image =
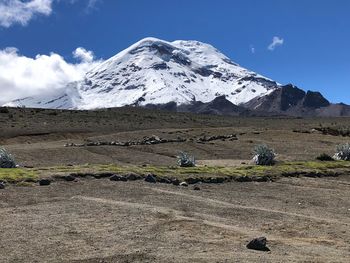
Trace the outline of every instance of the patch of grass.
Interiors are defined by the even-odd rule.
[[[52,167],[32,168],[25,168],[0,169],[0,180],[16,183],[30,179],[35,180],[41,177],[48,177],[56,175],[66,175],[70,173],[96,173],[109,172],[119,174],[135,173],[142,174],[152,173],[160,177],[175,177],[179,179],[184,179],[188,177],[215,177],[224,176],[228,177],[243,176],[263,176],[278,177],[285,173],[318,172],[350,171],[350,162],[342,161],[327,162],[315,161],[308,162],[280,162],[273,166],[265,166],[247,165],[232,167],[208,166],[187,167],[171,166],[138,166],[134,165],[124,166],[120,166],[112,164],[106,165],[86,165],[61,167],[63,166]]]
[[[38,175],[33,169],[17,168],[1,168],[0,171],[0,180],[9,182],[10,183],[16,183],[24,181],[28,179],[32,180],[36,180],[38,179]]]

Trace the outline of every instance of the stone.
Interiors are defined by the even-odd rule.
[[[158,181],[161,183],[171,184],[173,182],[167,178],[160,178]]]
[[[252,178],[248,176],[240,176],[235,180],[238,182],[252,182]]]
[[[4,182],[0,182],[0,190],[3,189],[5,189],[5,183]]]
[[[198,178],[188,177],[190,178],[186,178],[185,181],[186,182],[189,184],[194,184],[199,182],[201,180]]]
[[[76,178],[75,177],[71,175],[68,175],[63,177],[64,180],[69,182],[74,181],[75,181]]]
[[[40,179],[39,181],[39,185],[42,186],[47,186],[51,184],[51,180],[49,179]]]
[[[180,183],[181,182],[177,179],[175,178],[173,179],[172,180],[172,184],[178,186]]]
[[[260,238],[255,238],[249,242],[246,246],[249,250],[250,249],[262,251],[270,251],[270,249],[265,245],[267,245],[267,241],[266,237],[258,237]]]
[[[184,182],[182,182],[178,185],[185,187],[188,187],[188,183]]]
[[[110,177],[114,175],[113,173],[108,172],[104,172],[102,173],[94,174],[93,177],[97,179],[100,179]]]
[[[151,174],[149,174],[145,177],[145,181],[151,183],[156,183],[157,181],[155,177]]]
[[[111,181],[125,181],[123,182],[127,181],[127,178],[123,176],[115,174],[113,175],[109,178]]]
[[[199,186],[196,186],[192,189],[197,191],[201,190]]]
[[[140,180],[142,177],[139,175],[134,173],[130,173],[125,176],[127,180],[131,181]]]

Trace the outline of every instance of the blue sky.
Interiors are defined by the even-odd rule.
[[[0,6],[0,50],[10,47],[15,47],[19,56],[33,58],[38,54],[49,54],[53,52],[62,56],[67,63],[77,63],[72,53],[78,46],[94,52],[96,59],[107,59],[142,38],[150,36],[170,41],[180,39],[193,39],[212,44],[238,64],[271,78],[283,84],[292,83],[305,90],[318,90],[333,102],[343,102],[350,103],[350,11],[350,1],[346,0],[213,0],[56,0],[27,0],[22,2],[37,2],[30,14],[18,22],[14,17],[11,22],[3,20]],[[279,43],[273,50],[267,49],[275,36]],[[0,0],[0,5],[9,2],[18,0]],[[46,5],[49,9],[43,9],[40,5]]]

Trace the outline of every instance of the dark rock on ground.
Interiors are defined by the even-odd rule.
[[[171,180],[173,185],[174,185],[178,186],[180,183],[181,182],[177,179],[175,178]]]
[[[185,182],[189,184],[194,184],[199,182],[201,180],[198,178],[188,177],[190,178],[187,178],[186,177]]]
[[[257,250],[262,251],[270,251],[270,249],[266,246],[267,242],[267,241],[266,237],[258,237],[260,238],[255,238],[248,243],[246,247],[249,249]]]
[[[0,182],[0,190],[3,189],[5,189],[5,183],[4,182]]]
[[[201,190],[199,186],[196,186],[192,189],[197,191],[200,190]]]
[[[93,177],[95,177],[97,179],[105,178],[110,177],[114,175],[113,173],[105,172],[103,173],[94,174]]]
[[[75,181],[76,178],[75,177],[71,175],[68,175],[63,177],[64,180],[69,182],[74,181]]]
[[[35,179],[31,178],[27,178],[23,181],[29,183],[36,183],[37,181]]]
[[[127,181],[127,178],[123,176],[114,174],[114,176],[113,174],[110,178],[111,181]]]
[[[150,174],[149,174],[145,177],[145,181],[151,183],[156,183],[157,181],[154,175]]]
[[[166,178],[161,178],[157,181],[161,183],[171,184],[172,182],[170,179]]]
[[[222,183],[226,180],[222,177],[210,177],[212,178],[207,178],[209,179],[205,181],[208,183]]]
[[[238,176],[240,177],[236,178],[236,181],[239,182],[252,182],[252,178],[247,176]]]
[[[260,182],[268,182],[272,181],[270,177],[268,176],[260,176],[256,177],[255,181]]]
[[[51,180],[49,179],[40,179],[39,181],[39,185],[42,186],[46,186],[51,184]]]
[[[186,187],[188,186],[188,183],[184,182],[182,182],[178,185]]]
[[[125,176],[127,180],[132,181],[143,179],[141,178],[143,177],[139,175],[134,173],[130,173]]]
[[[90,176],[92,177],[95,175],[91,173],[72,173],[69,175],[76,177],[81,177],[82,178]]]

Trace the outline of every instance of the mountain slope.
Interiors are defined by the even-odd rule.
[[[74,98],[70,98],[65,90],[55,96],[30,98],[15,101],[10,105],[51,108],[88,109],[111,107],[118,107],[127,105],[144,106],[148,104],[165,104],[173,101],[178,105],[189,104],[199,101],[205,103],[209,102],[220,96],[225,96],[227,100],[236,105],[245,103],[252,99],[269,94],[279,86],[276,82],[241,67],[210,45],[195,41],[180,41],[168,42],[153,38],[147,38],[140,41],[102,63],[87,73],[83,81],[70,85],[69,90],[75,89]]]
[[[288,84],[277,89],[265,96],[255,98],[241,106],[256,112],[264,112],[268,114],[280,115],[303,116],[322,116],[326,117],[335,116],[350,116],[350,106],[343,104],[332,104],[318,92],[308,91],[306,92],[290,84]]]

